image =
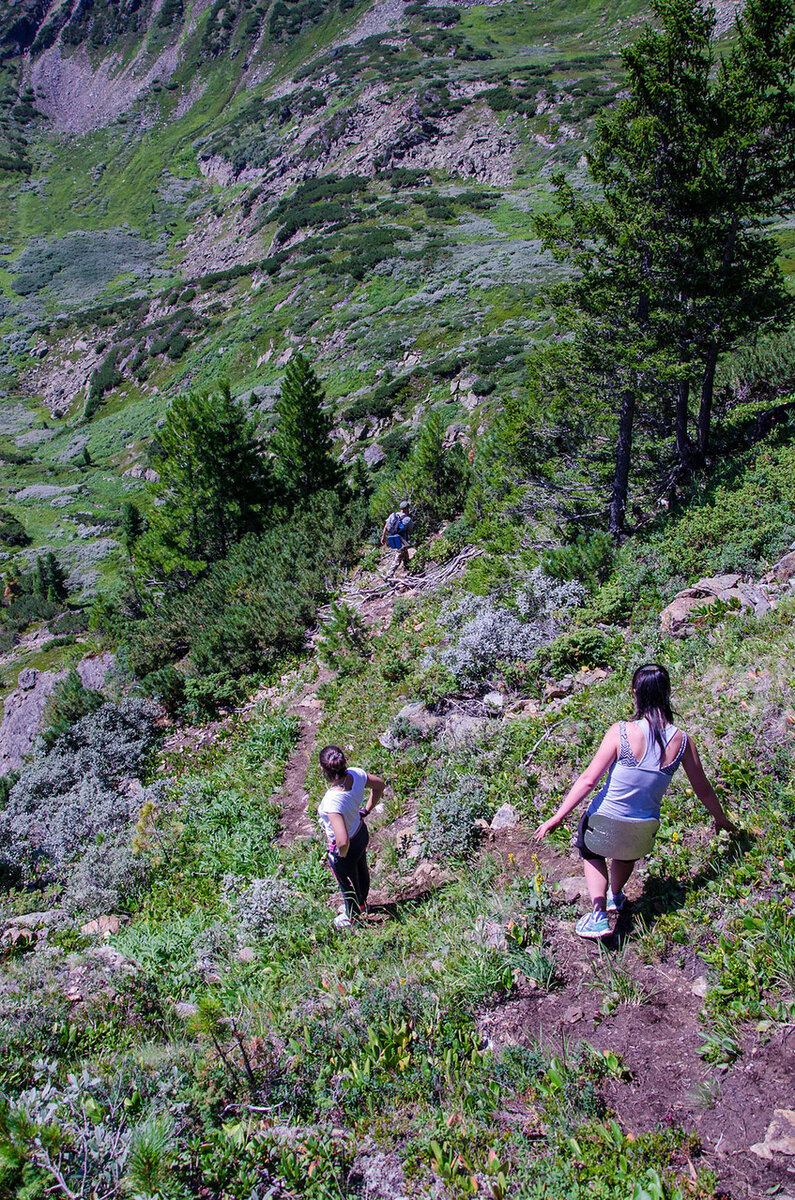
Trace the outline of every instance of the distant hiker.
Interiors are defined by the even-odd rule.
[[[410,560],[409,549],[409,538],[414,526],[414,522],[410,514],[409,500],[403,500],[399,506],[398,510],[390,514],[383,527],[381,538],[381,544],[385,544],[397,552],[390,574],[394,573],[401,564],[407,569]]]
[[[353,918],[365,911],[370,887],[370,877],[366,857],[369,834],[363,818],[370,814],[385,789],[385,782],[357,767],[349,767],[342,748],[329,744],[319,753],[319,763],[329,786],[318,808],[318,817],[328,842],[328,860],[343,897],[343,902],[334,923],[339,928],[350,926]],[[365,804],[365,790],[370,788],[370,796]]]
[[[538,841],[563,822],[608,772],[605,784],[591,802],[579,825],[575,845],[579,849],[593,910],[576,923],[576,932],[584,938],[602,938],[610,934],[607,912],[620,912],[626,899],[622,891],[638,860],[651,852],[659,823],[661,800],[681,762],[697,796],[714,819],[716,831],[737,829],[726,815],[702,767],[694,742],[681,730],[674,726],[670,700],[670,678],[665,668],[654,663],[637,668],[631,680],[636,712],[634,722],[620,721],[609,728],[592,762],[575,782],[554,815],[538,827],[533,837]]]

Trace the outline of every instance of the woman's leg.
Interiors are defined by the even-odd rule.
[[[328,859],[331,870],[337,882],[345,904],[345,914],[350,917],[356,906],[356,891],[351,876],[350,868],[353,864],[348,862],[347,858],[329,855]]]
[[[610,885],[610,889],[614,896],[620,893],[630,877],[634,869],[635,861],[612,859],[610,865],[609,873]]]
[[[606,895],[608,883],[608,873],[605,858],[590,857],[582,859],[585,878],[591,898],[593,910],[605,912],[606,908]]]
[[[366,850],[362,855],[357,865],[357,874],[355,880],[356,892],[358,901],[361,908],[365,909],[370,888],[370,874],[367,862]]]
[[[369,841],[369,831],[364,823],[352,842],[351,851],[355,856],[355,860],[352,865],[351,878],[359,908],[364,909],[370,889],[370,875],[367,863],[366,852]]]

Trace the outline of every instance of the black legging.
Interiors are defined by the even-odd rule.
[[[328,858],[330,866],[342,893],[347,917],[357,915],[365,906],[370,888],[370,875],[366,859],[366,851],[369,840],[369,832],[363,821],[359,829],[350,841],[347,855],[343,857],[335,852],[329,852]]]

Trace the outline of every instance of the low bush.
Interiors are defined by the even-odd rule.
[[[489,814],[482,781],[479,777],[471,775],[458,776],[444,768],[439,768],[431,776],[421,804],[420,829],[423,841],[423,851],[426,856],[442,863],[463,858],[469,854],[479,839],[481,832],[475,822]]]
[[[63,879],[67,869],[92,846],[128,828],[142,800],[122,782],[140,776],[156,736],[155,723],[157,709],[150,702],[126,698],[119,705],[107,704],[77,721],[25,770],[11,789],[5,809],[0,816],[0,840],[10,861],[19,863],[25,877],[34,880],[43,873]]]
[[[31,541],[21,521],[7,509],[0,508],[0,541],[9,546],[24,546],[29,545]]]
[[[436,660],[462,684],[470,685],[490,680],[499,664],[528,663],[539,650],[557,637],[567,614],[582,603],[584,592],[578,584],[559,584],[545,576],[538,567],[527,578],[515,595],[513,609],[488,597],[467,595],[454,607],[448,606],[442,610],[438,621],[451,633],[452,645],[430,653],[428,662]]]

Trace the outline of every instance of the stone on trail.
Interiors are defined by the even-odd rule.
[[[587,888],[583,876],[571,876],[560,879],[557,883],[557,890],[561,892],[566,901],[573,902],[579,900],[582,896],[587,895]]]
[[[504,803],[499,808],[495,814],[491,822],[490,828],[494,831],[515,827],[519,822],[519,814],[514,806],[509,803]]]
[[[81,926],[81,933],[86,936],[94,935],[109,936],[116,934],[121,930],[122,918],[114,914],[105,914]]]
[[[776,1109],[773,1114],[773,1118],[766,1132],[764,1141],[750,1146],[750,1151],[762,1159],[771,1160],[775,1154],[782,1154],[795,1157],[795,1110],[789,1109]]]
[[[547,684],[544,690],[544,700],[548,702],[553,700],[565,698],[571,693],[574,687],[574,679],[572,675],[568,675],[560,680]]]

